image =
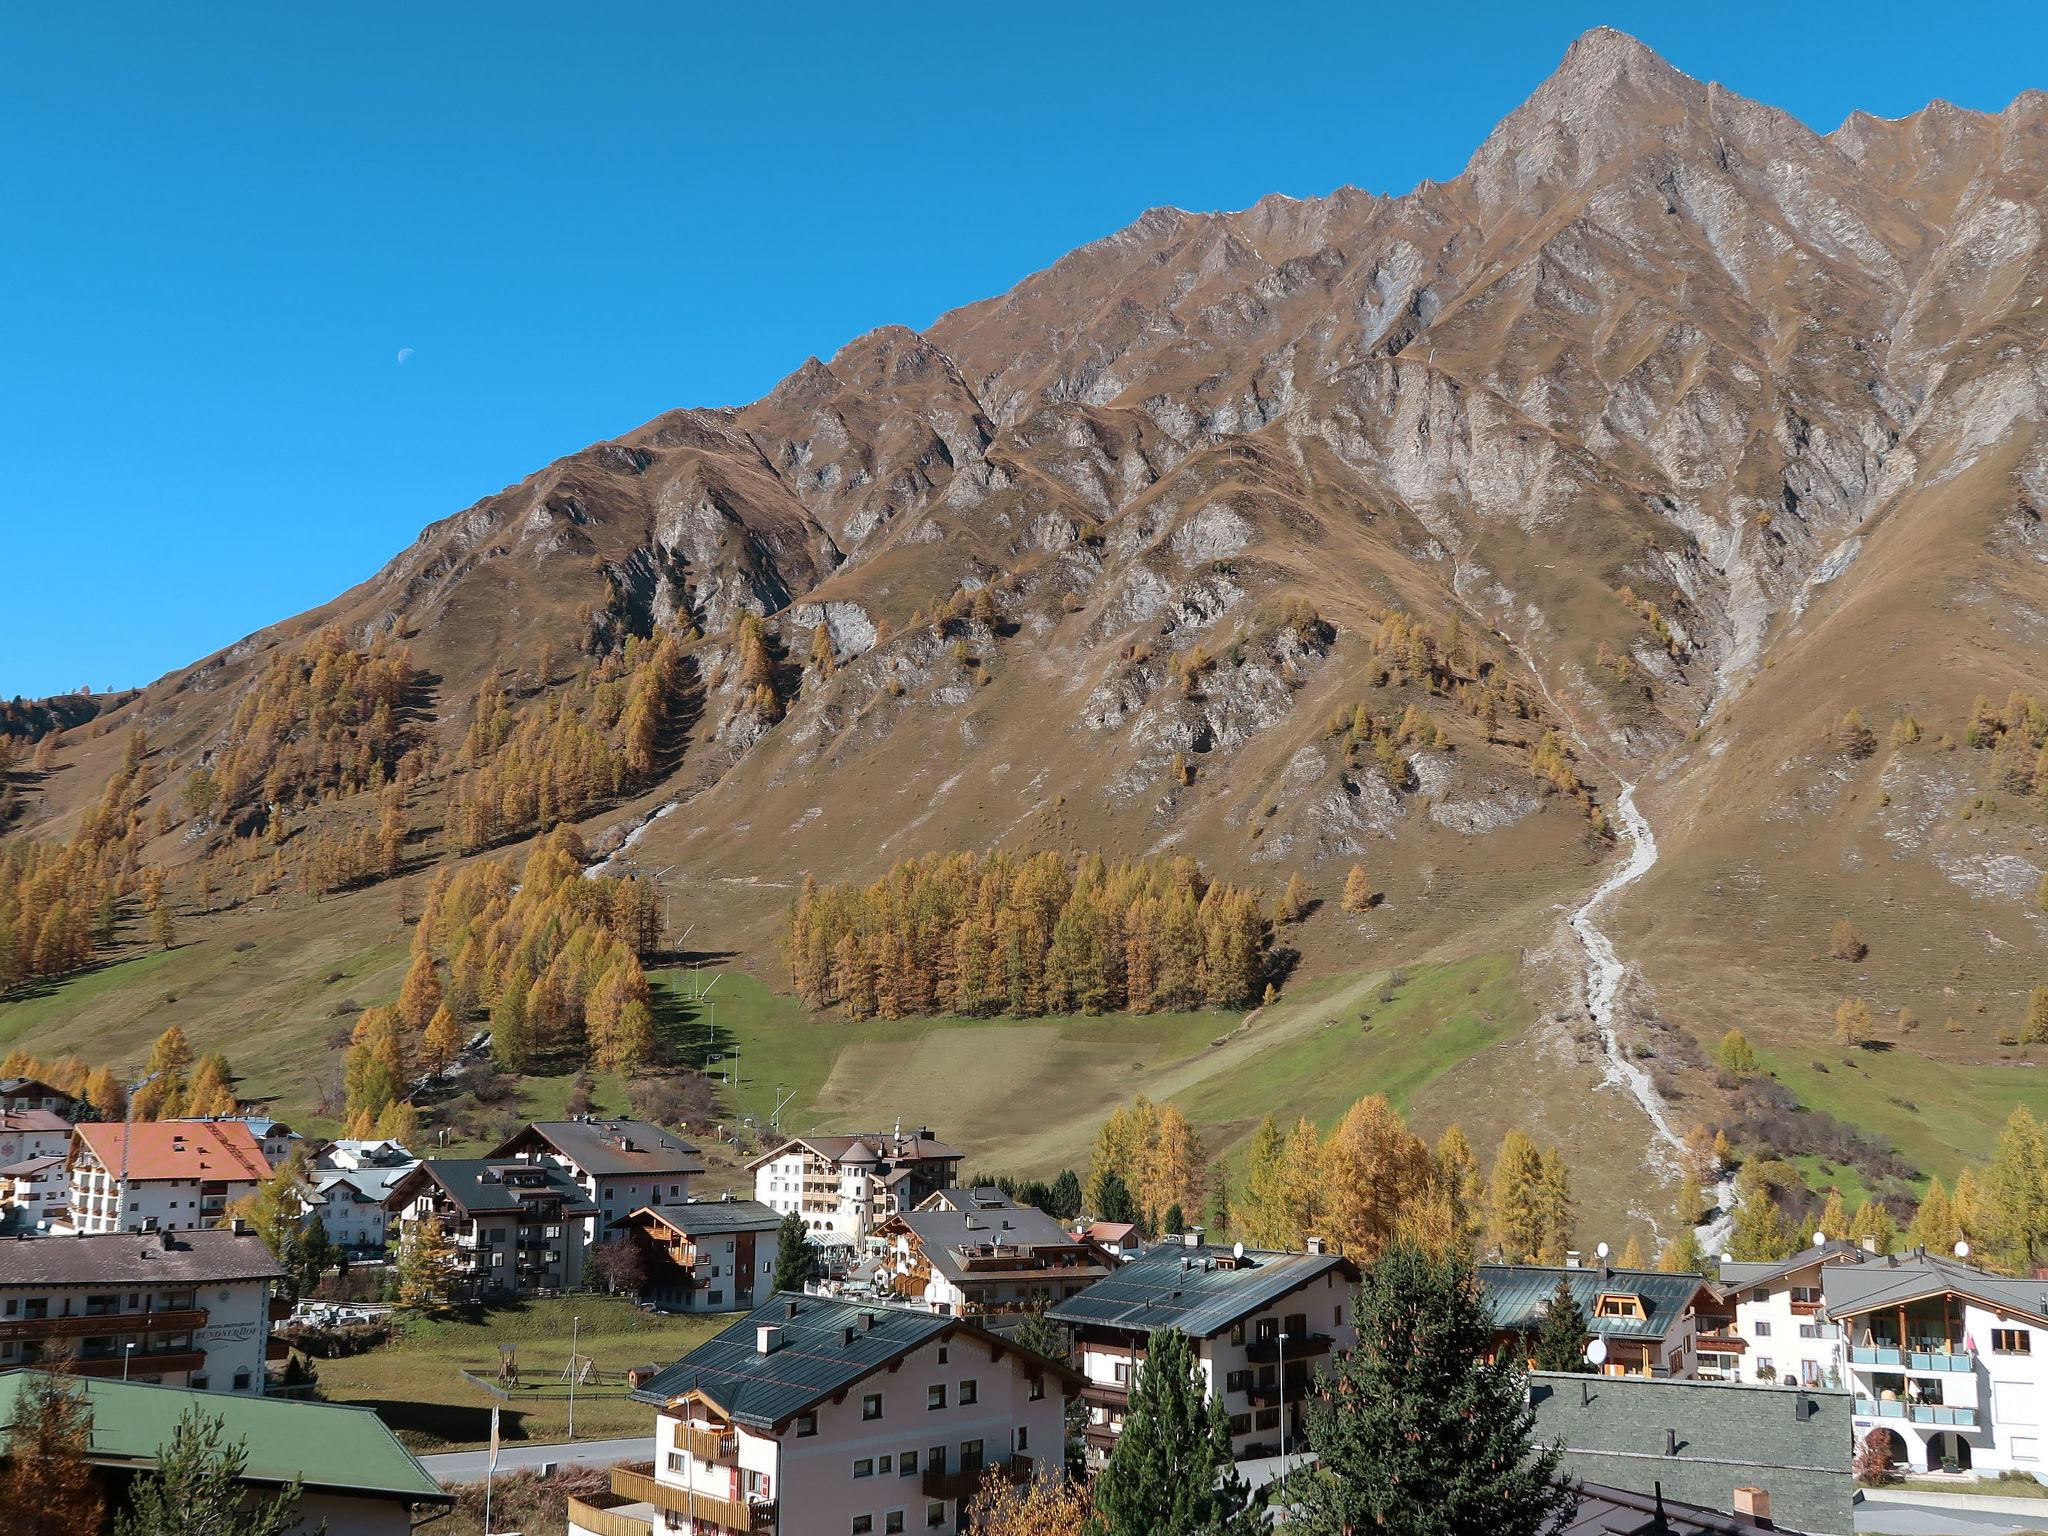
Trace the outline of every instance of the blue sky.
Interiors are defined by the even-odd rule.
[[[1270,191],[1312,196],[1346,183],[1388,193],[1456,173],[1492,124],[1532,90],[1579,31],[1602,22],[1636,33],[1677,65],[1832,129],[1853,106],[1896,116],[1937,97],[1988,109],[2048,80],[2043,22],[2029,8],[1980,6],[1948,23],[1926,8],[1885,5],[1458,6],[959,5],[18,6],[0,20],[0,578],[0,695],[140,683],[363,580],[424,526],[567,452],[677,405],[743,402],[851,336],[887,321],[922,326],[945,309],[992,293],[1154,205],[1237,208]]]

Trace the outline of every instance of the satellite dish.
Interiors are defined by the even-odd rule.
[[[1725,1251],[1719,1255],[1719,1261],[1724,1264],[1733,1262],[1732,1252]]]
[[[1813,1245],[1816,1247],[1824,1247],[1828,1240],[1824,1231],[1816,1230],[1813,1234]]]
[[[1585,1357],[1589,1363],[1596,1367],[1603,1365],[1607,1359],[1608,1351],[1604,1338],[1595,1336],[1589,1343],[1585,1352]]]
[[[1967,1259],[1971,1251],[1969,1243],[1965,1240],[1959,1240],[1954,1246],[1954,1253],[1958,1259]]]
[[[1242,1260],[1245,1254],[1245,1246],[1242,1241],[1234,1242],[1232,1251],[1234,1260]]]
[[[1604,1261],[1608,1258],[1610,1251],[1609,1246],[1604,1240],[1596,1245],[1596,1255],[1600,1260]]]

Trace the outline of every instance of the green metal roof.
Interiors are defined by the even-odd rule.
[[[1554,1295],[1560,1278],[1566,1280],[1591,1334],[1634,1339],[1662,1339],[1693,1302],[1704,1282],[1698,1274],[1572,1267],[1482,1265],[1477,1269],[1485,1299],[1492,1308],[1496,1327],[1515,1332],[1532,1332],[1541,1326],[1545,1307]],[[1597,1316],[1597,1300],[1608,1293],[1640,1296],[1645,1315],[1642,1319]]]
[[[1668,1497],[1723,1511],[1731,1507],[1736,1486],[1761,1486],[1770,1493],[1772,1521],[1783,1531],[1845,1536],[1852,1531],[1852,1399],[1844,1392],[1633,1376],[1578,1375],[1536,1372],[1529,1375],[1529,1397],[1535,1416],[1534,1441],[1563,1443],[1562,1471],[1569,1476],[1643,1492],[1659,1489]]]
[[[1351,1285],[1360,1277],[1355,1265],[1340,1255],[1246,1250],[1240,1259],[1232,1249],[1206,1244],[1193,1246],[1167,1241],[1048,1310],[1050,1319],[1072,1326],[1106,1327],[1142,1335],[1169,1326],[1197,1339],[1215,1336],[1237,1321],[1335,1270]]]
[[[245,1441],[248,1457],[245,1478],[254,1482],[283,1484],[298,1476],[308,1489],[391,1498],[416,1503],[451,1503],[451,1499],[372,1411],[366,1408],[97,1379],[81,1379],[74,1384],[87,1395],[92,1411],[91,1458],[110,1465],[149,1466],[172,1437],[177,1420],[193,1406],[223,1421],[226,1442]],[[12,1424],[17,1397],[37,1373],[14,1369],[0,1374],[0,1418]]]

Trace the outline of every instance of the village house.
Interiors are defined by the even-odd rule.
[[[273,1170],[248,1126],[239,1120],[78,1123],[69,1153],[67,1223],[79,1233],[147,1230],[190,1232],[219,1224],[232,1204],[255,1193],[257,1186],[271,1177]]]
[[[899,1129],[893,1132],[856,1135],[818,1135],[788,1138],[747,1166],[755,1177],[755,1197],[780,1213],[799,1213],[814,1240],[857,1245],[891,1216],[913,1209],[935,1191],[957,1184],[963,1155],[922,1128],[906,1134]]]
[[[610,1496],[568,1500],[572,1536],[640,1536],[685,1530],[700,1536],[887,1536],[964,1529],[962,1507],[992,1468],[1014,1482],[1057,1473],[1063,1465],[1065,1402],[1082,1385],[1078,1374],[963,1320],[916,1309],[780,1293],[632,1393],[655,1409],[655,1462],[613,1469]]]
[[[67,1161],[73,1132],[72,1123],[53,1111],[38,1109],[0,1111],[0,1221],[9,1232],[30,1231],[65,1219],[68,1193]]]
[[[260,1397],[218,1399],[167,1386],[99,1379],[83,1386],[93,1428],[87,1458],[111,1503],[118,1504],[133,1477],[156,1466],[161,1448],[171,1441],[179,1419],[194,1406],[222,1421],[225,1442],[240,1445],[247,1459],[239,1480],[256,1498],[272,1497],[295,1478],[301,1480],[300,1531],[324,1529],[332,1536],[404,1536],[414,1528],[414,1513],[455,1503],[369,1408]],[[0,1374],[0,1420],[11,1425],[35,1373],[18,1370]]]
[[[26,1077],[0,1078],[0,1112],[13,1113],[35,1110],[54,1114],[68,1121],[75,1119],[84,1106],[77,1097],[38,1079]]]
[[[1334,1354],[1352,1349],[1356,1336],[1350,1308],[1360,1269],[1312,1238],[1305,1253],[1227,1248],[1204,1243],[1202,1229],[1192,1229],[1177,1242],[1165,1241],[1045,1313],[1072,1330],[1086,1382],[1080,1394],[1090,1413],[1085,1435],[1091,1460],[1107,1459],[1128,1409],[1131,1389],[1152,1331],[1175,1327],[1189,1339],[1211,1396],[1220,1396],[1229,1417],[1233,1454],[1239,1461],[1280,1454],[1284,1437],[1299,1444],[1300,1408],[1316,1371]]]
[[[1526,1358],[1527,1345],[1539,1331],[1561,1281],[1567,1285],[1592,1337],[1603,1345],[1600,1369],[1604,1374],[1691,1378],[1696,1371],[1695,1337],[1698,1306],[1712,1301],[1712,1293],[1699,1274],[1614,1269],[1603,1261],[1591,1266],[1479,1265],[1480,1286],[1494,1317],[1496,1351]]]
[[[564,1291],[582,1284],[586,1231],[597,1210],[567,1171],[553,1164],[481,1159],[439,1159],[421,1162],[395,1182],[385,1204],[404,1232],[425,1219],[438,1218],[454,1245],[460,1270],[459,1294],[476,1300]]]
[[[215,1392],[262,1393],[272,1322],[288,1305],[271,1297],[283,1271],[259,1236],[238,1227],[0,1239],[0,1370],[34,1365],[62,1351],[71,1355],[80,1375],[162,1383]]]
[[[1077,1236],[1083,1236],[1120,1261],[1127,1261],[1141,1255],[1145,1248],[1142,1232],[1135,1223],[1101,1221],[1081,1223],[1077,1228]]]
[[[696,1312],[749,1309],[775,1292],[780,1215],[760,1202],[727,1198],[643,1207],[614,1224],[614,1235],[633,1243],[640,1252],[644,1279],[639,1294],[658,1308],[671,1311]]]
[[[1861,1257],[1821,1266],[1820,1279],[1825,1316],[1841,1331],[1858,1443],[1878,1427],[1894,1433],[1899,1460],[1915,1471],[2048,1475],[2042,1440],[2048,1429],[2048,1286],[2041,1279],[1994,1276],[1962,1260],[1915,1250],[1905,1254]]]
[[[1836,1388],[1845,1386],[1845,1357],[1840,1329],[1826,1317],[1820,1271],[1829,1264],[1857,1264],[1873,1254],[1852,1241],[1826,1240],[1773,1263],[1722,1260],[1713,1298],[1701,1304],[1700,1376],[1749,1384],[1778,1384]]]
[[[389,1140],[327,1142],[314,1153],[308,1170],[310,1186],[300,1195],[308,1223],[317,1214],[331,1243],[353,1253],[376,1253],[387,1249],[388,1200],[395,1185],[420,1161],[399,1143]]]
[[[273,1169],[281,1168],[305,1140],[286,1123],[266,1116],[234,1115],[221,1116],[187,1117],[181,1123],[199,1125],[239,1124],[247,1130]]]
[[[1117,1261],[1093,1243],[1069,1234],[1058,1221],[1036,1208],[1017,1204],[996,1187],[939,1190],[913,1210],[887,1218],[878,1230],[886,1249],[880,1277],[899,1295],[945,1313],[969,1316],[1014,1311],[1067,1299],[1115,1269]]]
[[[587,1119],[529,1124],[488,1155],[494,1162],[511,1159],[550,1163],[569,1172],[597,1213],[586,1222],[585,1243],[590,1247],[603,1240],[615,1223],[641,1208],[688,1201],[692,1179],[705,1172],[699,1149],[655,1124],[627,1119]]]

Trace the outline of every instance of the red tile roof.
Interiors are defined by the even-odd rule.
[[[272,1168],[247,1126],[239,1121],[208,1122],[172,1121],[135,1123],[129,1153],[128,1177],[132,1182],[185,1179],[234,1182],[268,1180]],[[119,1122],[78,1124],[75,1147],[82,1145],[108,1170],[120,1170],[123,1140],[130,1128]]]

